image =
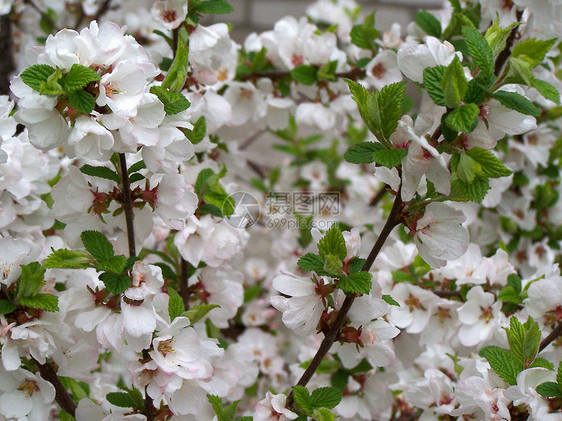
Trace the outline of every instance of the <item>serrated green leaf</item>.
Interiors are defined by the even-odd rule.
[[[407,149],[399,148],[394,149],[379,149],[373,153],[374,162],[378,165],[383,166],[388,168],[392,168],[397,166],[401,163],[403,159],[407,154]]]
[[[470,133],[476,127],[477,123],[477,119],[480,111],[477,105],[471,103],[469,104],[465,104],[453,110],[447,114],[445,119],[447,124],[451,129],[462,132],[466,133]]]
[[[562,397],[562,392],[558,386],[558,384],[554,382],[546,382],[537,386],[536,391],[542,396],[546,398]]]
[[[337,69],[338,62],[339,61],[335,60],[327,63],[323,65],[318,69],[317,76],[318,80],[326,80],[334,82],[338,80],[335,76],[335,73]]]
[[[490,187],[488,177],[476,176],[470,184],[459,180],[456,175],[451,177],[451,192],[449,196],[449,200],[458,201],[473,201],[477,203],[481,203]]]
[[[106,271],[110,272],[119,273],[123,272],[127,264],[127,258],[123,255],[119,255],[117,256],[112,256],[106,260],[100,261],[97,269],[100,271]]]
[[[312,418],[316,421],[333,421],[337,418],[336,417],[331,411],[325,408],[315,408],[312,413]]]
[[[525,367],[528,367],[532,362],[534,360],[539,348],[540,343],[541,335],[540,329],[538,323],[534,321],[530,316],[524,326],[525,330],[526,330],[524,340],[522,346]]]
[[[426,90],[431,98],[437,105],[444,106],[446,105],[445,100],[442,84],[443,77],[447,66],[437,66],[435,67],[429,67],[424,69],[423,76],[423,80]]]
[[[224,0],[207,0],[201,2],[196,6],[196,10],[200,13],[205,14],[226,14],[231,13],[234,9],[228,2]]]
[[[554,86],[547,82],[539,79],[533,79],[532,86],[546,99],[552,101],[560,106],[560,94],[558,90]]]
[[[384,134],[382,128],[382,121],[378,99],[378,92],[369,93],[363,86],[356,82],[349,79],[344,79],[348,85],[352,94],[354,100],[357,104],[362,119],[370,131],[376,136],[379,141],[384,141]]]
[[[456,172],[459,179],[464,182],[469,183],[473,181],[476,176],[475,166],[476,164],[472,158],[466,154],[461,154],[457,167]]]
[[[56,69],[50,66],[43,64],[38,64],[30,67],[23,71],[20,76],[23,82],[34,90],[39,91],[42,82],[47,82],[48,78],[54,73],[55,73]]]
[[[467,82],[462,65],[457,55],[445,70],[441,84],[444,95],[445,103],[447,107],[452,108],[456,107],[459,103],[461,99],[463,99],[467,91]]]
[[[341,278],[337,283],[337,287],[346,293],[351,294],[369,294],[372,286],[372,274],[368,272],[362,272],[358,272],[352,273],[347,276]]]
[[[310,85],[314,84],[317,80],[317,76],[318,68],[314,66],[306,65],[300,65],[293,68],[290,72],[291,76],[293,80],[304,85]]]
[[[172,288],[168,288],[169,299],[168,310],[169,315],[172,322],[176,317],[180,317],[185,310],[184,305],[183,299],[177,291]]]
[[[498,55],[502,51],[505,49],[507,39],[511,33],[512,29],[519,25],[519,22],[515,22],[507,27],[502,29],[499,25],[499,16],[494,22],[494,24],[486,31],[485,38],[492,50],[494,56]]]
[[[42,95],[52,96],[56,96],[64,94],[61,84],[59,83],[61,79],[62,75],[61,70],[57,67],[54,73],[49,76],[46,81],[41,82],[39,92]]]
[[[45,268],[43,268],[37,261],[21,266],[21,274],[17,286],[17,294],[18,298],[25,297],[31,297],[37,294],[45,282],[44,280]]]
[[[343,265],[343,263],[341,259],[334,255],[330,253],[325,256],[325,258],[323,268],[326,273],[329,274],[337,274],[341,273]]]
[[[331,409],[338,405],[341,401],[342,397],[341,391],[333,387],[322,387],[313,391],[311,395],[311,405],[315,408],[326,408]]]
[[[324,272],[323,268],[324,266],[324,261],[319,255],[312,253],[307,253],[301,257],[298,261],[298,267],[304,271],[311,272]]]
[[[486,346],[480,350],[479,355],[486,359],[497,374],[509,384],[514,385],[517,383],[516,379],[518,374],[523,368],[522,364],[515,360],[514,356],[507,350],[494,346]]]
[[[166,115],[174,115],[179,113],[189,108],[191,104],[190,103],[185,96],[179,93],[172,92],[160,86],[153,86],[150,88],[150,92],[158,97],[158,98],[163,104]]]
[[[105,235],[98,231],[89,230],[82,232],[81,237],[80,235],[83,244],[86,249],[98,262],[102,262],[108,260],[114,256],[114,250],[112,245]]]
[[[375,52],[378,50],[375,40],[379,36],[380,32],[375,28],[374,24],[374,20],[375,12],[374,12],[367,16],[363,24],[353,26],[350,32],[351,42],[360,48],[368,50]]]
[[[12,303],[6,299],[2,299],[1,301],[0,299],[0,314],[2,315],[9,314],[16,310],[16,306]]]
[[[562,389],[562,361],[560,361],[558,366],[556,380],[560,388],[561,391]]]
[[[187,129],[183,129],[183,131],[186,136],[191,142],[193,144],[197,144],[201,142],[204,138],[206,134],[206,120],[204,116],[201,116],[193,125],[193,130]]]
[[[535,117],[539,117],[541,113],[539,109],[535,106],[524,96],[515,92],[497,91],[491,95],[492,97],[497,100],[506,107],[526,115],[530,115]]]
[[[512,52],[512,58],[524,58],[531,66],[533,68],[539,65],[544,59],[546,55],[554,45],[556,43],[556,39],[546,40],[540,40],[532,38],[520,42],[513,47]]]
[[[64,88],[67,93],[71,94],[87,86],[89,83],[99,81],[101,76],[95,71],[88,67],[78,64],[73,64],[71,68],[64,78]]]
[[[509,285],[502,289],[498,295],[498,299],[504,302],[518,304],[522,302],[522,298],[519,294],[513,287]]]
[[[496,178],[508,176],[512,174],[511,170],[503,165],[503,163],[488,150],[481,148],[472,148],[465,153],[472,158],[476,162],[480,165],[481,170],[481,174],[487,177]]]
[[[80,250],[59,249],[52,252],[45,260],[42,266],[47,269],[52,268],[81,269],[93,266],[94,260],[87,252]]]
[[[89,93],[85,91],[80,90],[74,92],[68,96],[69,105],[77,111],[86,114],[90,114],[95,107],[95,100],[93,96]]]
[[[522,365],[525,366],[525,357],[524,353],[523,346],[525,340],[526,334],[525,328],[523,326],[515,316],[512,316],[510,320],[510,327],[507,331],[507,335],[510,348],[510,351],[515,359]]]
[[[344,238],[341,231],[335,223],[326,233],[323,237],[318,243],[319,256],[323,259],[325,259],[327,255],[331,254],[343,261],[347,255],[347,251]]]
[[[382,299],[386,302],[391,305],[400,307],[400,305],[393,297],[389,295],[383,294],[382,297]]]
[[[554,364],[553,364],[547,360],[541,357],[537,357],[532,363],[529,367],[530,368],[539,367],[546,368],[549,370],[553,370],[554,368]]]
[[[200,195],[203,188],[207,182],[207,181],[210,177],[214,175],[214,171],[211,169],[208,168],[204,169],[198,174],[195,185],[195,190],[198,195]]]
[[[294,401],[300,408],[306,412],[312,411],[313,408],[311,402],[311,398],[308,391],[305,387],[301,386],[293,386],[292,388]]]
[[[380,150],[385,149],[381,144],[373,142],[361,142],[351,147],[346,151],[344,155],[344,159],[348,162],[357,164],[370,163],[374,162],[374,153]]]
[[[331,359],[324,358],[318,367],[315,372],[318,373],[325,374],[329,373],[333,373],[339,369],[341,365],[338,361]],[[308,368],[312,360],[308,360],[298,366],[304,369]]]
[[[510,274],[507,279],[507,284],[508,286],[512,286],[518,293],[520,293],[522,289],[522,285],[521,278],[516,274]]]
[[[89,396],[88,390],[83,387],[81,383],[69,377],[65,377],[59,376],[61,382],[65,388],[70,390],[75,401],[78,402],[82,399],[90,397]]]
[[[510,57],[509,61],[510,67],[509,66],[510,74],[520,79],[523,83],[529,85],[527,86],[532,86],[534,77],[531,71],[531,67],[530,63],[522,59],[517,58],[513,57]]]
[[[406,87],[407,86],[406,82],[398,82],[383,86],[377,96],[379,107],[379,111],[381,118],[381,129],[385,138],[389,139],[396,129],[399,121],[402,116],[402,105],[404,98]]]
[[[426,11],[418,11],[415,16],[415,21],[421,29],[429,35],[437,38],[441,38],[442,28],[440,21],[432,14]]]
[[[54,312],[59,311],[58,302],[58,297],[54,295],[50,294],[42,293],[37,294],[32,296],[24,296],[19,298],[19,304],[23,306],[33,308],[45,310],[50,312]]]
[[[127,408],[135,408],[135,403],[131,396],[127,393],[119,392],[111,392],[106,395],[107,401],[113,405],[120,407]]]
[[[178,41],[173,61],[163,82],[162,83],[161,87],[173,93],[179,93],[183,88],[187,78],[188,56],[188,46],[183,42]]]
[[[190,325],[193,325],[205,317],[212,309],[216,308],[220,308],[220,305],[214,304],[202,304],[200,305],[194,305],[188,310],[182,313],[182,316],[186,317],[190,320]]]
[[[121,182],[119,175],[114,171],[107,167],[103,166],[93,166],[88,164],[84,164],[79,170],[84,174],[114,181],[117,183]]]
[[[113,272],[105,272],[99,275],[99,279],[103,282],[107,290],[111,293],[115,295],[122,293],[131,287],[131,279],[127,276],[122,274],[118,274]]]
[[[467,26],[463,26],[462,33],[466,43],[474,64],[480,69],[484,76],[486,82],[489,82],[494,73],[494,57],[492,49],[486,40],[477,29]]]
[[[353,273],[361,271],[363,267],[366,260],[361,258],[355,257],[349,263],[349,273]]]

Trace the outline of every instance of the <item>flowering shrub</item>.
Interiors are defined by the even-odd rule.
[[[354,0],[319,0],[308,9],[308,17],[280,19],[271,30],[249,35],[241,46],[232,40],[226,23],[202,24],[206,15],[229,13],[233,8],[224,0],[160,0],[146,6],[141,2],[0,0],[2,63],[0,107],[0,420],[335,420],[562,420],[562,278],[560,272],[562,237],[562,128],[560,44],[562,6],[559,1],[451,1],[441,11],[419,11],[410,25],[379,32],[373,14],[365,16]]]

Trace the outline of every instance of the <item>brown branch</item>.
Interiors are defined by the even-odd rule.
[[[511,48],[517,36],[519,28],[520,27],[516,26],[512,30],[506,41],[506,45],[505,47],[498,56],[496,60],[495,66],[495,70],[494,72],[496,76],[499,76],[506,62],[510,56],[511,52]],[[516,13],[516,18],[519,23],[521,19],[523,12],[519,10]]]
[[[56,393],[55,396],[56,401],[62,409],[73,416],[75,416],[76,409],[76,405],[61,382],[53,368],[47,361],[44,365],[40,363],[32,357],[31,357],[37,366],[39,370],[41,377],[53,385]]]
[[[126,218],[127,236],[128,240],[129,254],[131,257],[136,256],[136,252],[135,237],[133,219],[133,208],[131,195],[130,184],[127,167],[126,158],[124,153],[119,153],[119,160],[121,173],[123,196],[124,213]],[[152,398],[149,395],[147,391],[147,387],[145,387],[145,409],[144,413],[148,421],[154,421],[154,407]],[[147,349],[143,349],[143,360],[150,360],[150,356]]]
[[[346,321],[347,315],[355,299],[355,295],[348,295],[345,299],[330,330],[325,335],[325,337],[310,364],[296,384],[300,386],[305,386],[310,380],[323,359],[337,338]],[[402,202],[400,196],[400,192],[398,192],[389,216],[379,236],[367,258],[362,268],[362,271],[369,271],[379,253],[395,226],[399,224],[400,220],[400,214],[402,206]],[[292,406],[292,394],[290,393],[288,397],[288,407]]]
[[[548,345],[560,336],[562,335],[562,323],[559,323],[554,329],[540,344],[539,348],[539,352],[540,352],[545,349]]]
[[[445,298],[457,297],[461,297],[461,295],[459,291],[446,291],[440,290],[442,291],[432,291],[434,294],[440,297]]]
[[[0,61],[0,95],[9,95],[10,89],[10,76],[15,69],[15,63],[14,63],[12,46],[13,46],[11,22],[9,13],[8,15],[0,16],[0,57],[3,57]]]

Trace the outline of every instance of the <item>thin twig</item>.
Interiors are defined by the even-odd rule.
[[[442,291],[432,291],[434,294],[440,297],[445,298],[457,297],[461,297],[461,295],[459,291],[446,291],[440,290]]]
[[[120,153],[119,156],[121,173],[122,177],[123,196],[124,212],[126,220],[129,254],[131,257],[136,255],[135,237],[133,219],[133,210],[129,178],[128,176],[126,158],[124,153]]]
[[[371,200],[369,203],[370,208],[371,207],[375,207],[382,199],[385,195],[387,191],[387,186],[385,183],[380,189]]]
[[[93,20],[99,21],[110,9],[110,5],[112,0],[105,0],[100,6],[97,11],[94,17],[93,16]]]
[[[133,217],[133,208],[131,196],[130,184],[127,167],[126,158],[124,153],[119,153],[119,158],[122,182],[122,187],[124,211],[126,221],[129,252],[130,257],[136,256],[136,250]],[[154,421],[154,408],[153,401],[149,394],[145,386],[145,410],[144,414],[146,415],[147,421]],[[150,356],[147,349],[143,349],[143,359],[150,360]]]
[[[37,366],[40,374],[42,378],[46,380],[54,386],[55,390],[55,397],[56,401],[62,409],[73,416],[75,416],[76,409],[76,405],[62,384],[56,373],[51,365],[47,361],[44,365],[40,363],[32,357],[31,357]]]
[[[341,329],[345,323],[347,315],[355,299],[355,295],[348,295],[345,299],[330,330],[326,333],[325,337],[310,364],[296,384],[300,386],[305,386],[310,380],[323,359],[339,335]],[[400,214],[402,206],[402,202],[400,196],[400,192],[398,192],[389,216],[379,236],[367,258],[362,268],[362,271],[369,271],[371,267],[387,239],[392,231],[400,221]],[[289,394],[288,401],[288,406],[292,406],[292,394]]]
[[[560,336],[562,335],[562,323],[559,323],[556,327],[540,344],[539,348],[539,352],[540,352],[545,349],[548,345]]]

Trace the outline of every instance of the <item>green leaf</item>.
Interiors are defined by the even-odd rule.
[[[546,382],[537,386],[536,391],[542,396],[546,398],[562,397],[562,391],[559,387],[557,383],[553,382]]]
[[[358,272],[352,273],[347,276],[340,279],[337,284],[337,287],[346,293],[351,294],[369,294],[372,286],[372,280],[371,282],[372,273],[360,271],[362,272]]]
[[[351,42],[360,48],[376,52],[378,49],[377,45],[375,41],[380,34],[380,32],[376,29],[374,25],[375,18],[375,12],[374,12],[367,16],[363,24],[353,26],[350,32]]]
[[[187,129],[183,129],[183,131],[186,136],[191,142],[193,144],[197,144],[201,142],[204,138],[206,134],[206,120],[204,116],[201,116],[193,125],[193,130]]]
[[[463,99],[467,91],[467,82],[462,65],[457,55],[455,56],[452,62],[445,70],[442,81],[442,87],[446,106],[450,108],[456,107],[459,103],[461,99]]]
[[[443,78],[446,68],[445,66],[437,66],[435,67],[429,67],[424,69],[423,75],[423,79],[424,85],[429,95],[434,102],[438,105],[446,106],[442,83]]]
[[[36,261],[22,266],[21,267],[21,273],[17,288],[17,295],[19,298],[24,297],[31,297],[36,295],[44,284],[44,280],[45,268],[41,267]]]
[[[529,86],[532,86],[534,77],[531,71],[532,67],[531,67],[530,63],[520,58],[510,57],[509,62],[510,66],[509,69],[510,73],[516,77],[521,79],[523,83]]]
[[[522,345],[524,360],[525,367],[528,367],[532,362],[534,360],[539,348],[540,343],[541,335],[540,329],[538,323],[534,321],[530,316],[524,326],[526,331],[523,343]]]
[[[327,255],[331,254],[337,257],[343,261],[347,255],[347,251],[344,238],[338,226],[335,223],[326,233],[320,240],[318,244],[318,248],[320,257],[324,259]]]
[[[56,96],[64,94],[62,87],[59,82],[62,76],[61,70],[57,67],[54,73],[49,76],[46,81],[41,82],[39,92],[42,95],[52,96]]]
[[[323,374],[333,373],[337,371],[341,366],[341,365],[338,361],[331,359],[324,358],[319,365],[315,372]],[[308,368],[312,360],[309,360],[299,365],[299,367],[304,369]]]
[[[513,287],[509,285],[502,289],[498,295],[498,299],[504,302],[518,304],[522,302],[522,298],[519,294]]]
[[[315,408],[312,413],[312,418],[316,421],[333,421],[337,418],[336,417],[332,412],[325,408]]]
[[[208,203],[215,206],[221,210],[222,215],[227,217],[233,214],[235,209],[235,203],[233,198],[225,192],[223,188],[217,183],[204,193],[204,200]]]
[[[93,258],[87,252],[80,250],[59,249],[52,252],[45,260],[42,266],[47,269],[52,268],[81,269],[93,266]]]
[[[381,118],[381,129],[386,139],[389,139],[396,129],[398,122],[402,116],[402,105],[404,98],[406,87],[407,86],[406,82],[398,82],[383,86],[378,95],[378,101]]]
[[[95,107],[95,100],[93,96],[89,93],[83,90],[79,90],[74,92],[68,96],[69,104],[72,108],[84,114],[90,114]]]
[[[190,103],[185,96],[180,93],[175,93],[168,90],[160,86],[153,86],[149,89],[151,93],[156,95],[163,104],[166,115],[174,115],[183,111],[189,108],[191,104]]]
[[[507,27],[502,29],[499,25],[499,16],[494,22],[493,26],[488,29],[485,35],[485,38],[492,50],[494,56],[496,56],[505,49],[507,39],[514,28],[520,24],[515,22]]]
[[[198,174],[195,185],[195,190],[198,195],[200,195],[203,188],[206,185],[207,181],[210,177],[214,175],[214,171],[211,169],[208,168],[204,169]]]
[[[341,259],[334,255],[330,253],[325,256],[324,261],[323,270],[328,274],[340,274],[342,270],[343,266],[343,263]]]
[[[353,273],[361,271],[363,267],[366,260],[361,258],[355,257],[349,263],[349,273]]]
[[[486,40],[477,29],[467,26],[463,26],[462,33],[466,43],[474,64],[481,70],[485,78],[485,82],[489,82],[494,74],[494,57],[492,49]]]
[[[537,357],[532,363],[529,367],[530,368],[539,367],[546,368],[549,370],[553,370],[554,368],[554,364],[553,364],[547,360],[541,357]]]
[[[176,317],[180,317],[183,313],[185,309],[184,307],[184,303],[182,298],[178,292],[172,288],[168,288],[169,299],[168,310],[169,315],[172,322]]]
[[[383,294],[382,297],[382,299],[386,302],[391,305],[400,307],[400,305],[393,297],[389,295]]]
[[[374,162],[374,153],[380,150],[385,149],[381,144],[373,142],[361,142],[351,147],[346,151],[344,155],[344,159],[348,162],[357,164],[370,163]]]
[[[206,0],[208,1],[203,1],[196,6],[197,11],[203,14],[226,14],[231,13],[234,9],[228,2],[224,0]]]
[[[304,271],[311,272],[324,272],[323,268],[324,266],[324,261],[319,255],[312,253],[307,253],[301,257],[298,261],[298,267]]]
[[[466,133],[470,133],[476,127],[477,123],[477,119],[480,111],[477,105],[471,103],[469,104],[464,104],[448,113],[445,119],[447,124],[451,129],[462,132]]]
[[[190,325],[193,325],[207,315],[212,309],[216,308],[220,308],[220,305],[214,304],[202,304],[200,305],[194,305],[188,310],[182,313],[183,316],[188,318],[190,322]]]
[[[558,366],[556,380],[558,384],[562,391],[562,361],[560,361]]]
[[[292,69],[290,73],[293,80],[299,83],[306,85],[310,85],[314,84],[317,80],[317,74],[318,68],[314,66],[306,65],[299,65]]]
[[[451,177],[451,192],[449,196],[449,200],[458,201],[473,201],[477,203],[481,203],[490,187],[488,177],[476,176],[471,183],[464,182],[455,175]]]
[[[131,287],[131,280],[128,276],[111,272],[105,272],[99,275],[99,279],[104,283],[107,290],[111,293],[115,295],[122,293]]]
[[[119,175],[114,171],[107,167],[103,166],[93,166],[88,164],[84,164],[79,170],[84,174],[114,181],[119,184],[121,181]]]
[[[442,27],[440,21],[432,14],[426,11],[418,11],[415,16],[415,21],[421,29],[429,35],[440,39],[442,32]]]
[[[532,86],[546,99],[552,101],[560,106],[560,94],[558,90],[554,86],[547,82],[539,79],[533,79]]]
[[[88,67],[78,64],[73,64],[71,68],[65,77],[63,82],[65,91],[69,94],[71,94],[87,86],[89,83],[99,81],[101,76],[95,71]]]
[[[23,82],[34,90],[39,91],[42,82],[47,82],[48,78],[54,73],[55,73],[56,69],[50,66],[43,64],[35,65],[28,68],[22,72],[20,76]]]
[[[466,154],[461,154],[457,167],[456,172],[459,179],[464,182],[469,183],[473,181],[476,175],[475,168],[476,163],[471,157]]]
[[[106,271],[110,272],[119,273],[123,272],[127,264],[127,258],[123,255],[119,255],[117,256],[112,256],[106,260],[100,261],[97,269],[100,271]]]
[[[1,301],[0,299],[0,314],[3,315],[9,314],[16,310],[16,306],[12,303],[6,299],[2,299]]]
[[[312,411],[313,407],[312,408],[311,398],[308,391],[305,387],[301,386],[293,386],[292,388],[294,401],[300,408],[306,412]]]
[[[98,262],[102,262],[108,260],[114,256],[114,250],[112,245],[103,233],[96,231],[90,230],[82,232],[81,237],[83,244],[86,249]]]
[[[19,298],[19,304],[23,306],[33,308],[45,310],[51,312],[55,312],[59,310],[58,303],[58,297],[54,295],[44,293],[40,293],[33,296],[24,296]]]
[[[120,407],[127,408],[136,408],[135,403],[132,397],[128,393],[118,392],[111,392],[106,395],[107,401],[113,405]]]
[[[313,391],[311,395],[311,405],[315,408],[326,408],[330,409],[333,408],[339,404],[342,398],[342,394],[341,391],[333,387],[322,387]]]
[[[339,61],[335,60],[327,63],[322,66],[318,69],[317,76],[318,80],[326,80],[330,81],[335,82],[338,80],[335,76],[335,73],[337,69],[338,62]]]
[[[516,378],[519,373],[523,368],[522,364],[515,360],[514,356],[510,351],[494,346],[486,346],[480,350],[479,355],[487,360],[494,371],[504,380],[509,384],[514,385],[517,383]]]
[[[75,402],[79,402],[82,399],[89,397],[88,389],[82,386],[81,382],[79,382],[69,377],[65,377],[59,376],[61,382],[66,389],[69,389]]]
[[[379,149],[373,153],[374,161],[378,165],[387,167],[388,168],[392,168],[398,166],[407,154],[407,149],[400,148],[392,149],[388,149]]]
[[[522,282],[520,277],[516,274],[510,274],[507,279],[507,285],[513,287],[519,294],[522,290]]]
[[[162,84],[161,87],[172,93],[179,93],[183,88],[187,78],[188,56],[188,46],[183,42],[178,41],[174,59]]]
[[[472,148],[465,153],[472,158],[476,162],[480,164],[481,170],[481,174],[487,177],[496,178],[508,176],[512,174],[511,170],[503,165],[503,163],[488,150],[481,148]]]
[[[514,92],[501,91],[497,91],[492,94],[493,98],[497,100],[506,107],[514,110],[526,115],[530,115],[538,118],[541,114],[540,110],[536,107],[524,96],[518,93]]]
[[[530,38],[532,39],[527,39],[515,45],[512,50],[512,58],[521,58],[528,62],[531,66],[533,68],[539,65],[544,59],[546,55],[554,45],[556,43],[556,39],[546,40],[547,41]]]

